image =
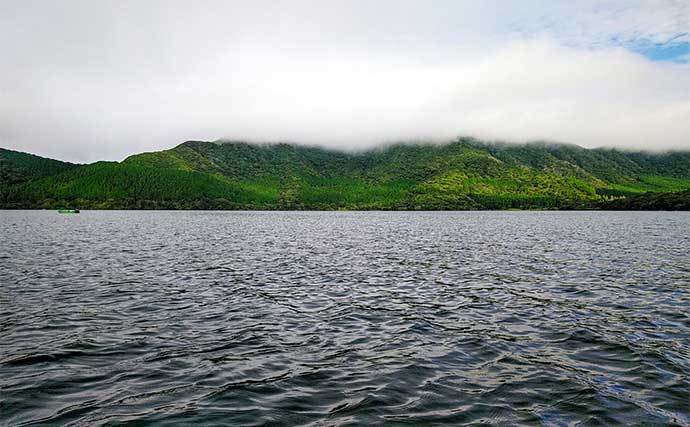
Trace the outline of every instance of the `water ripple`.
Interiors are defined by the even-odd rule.
[[[379,212],[86,212],[76,216],[61,216],[51,212],[0,211],[0,336],[0,425],[98,425],[131,423],[225,425],[468,425],[480,423],[514,425],[625,424],[690,426],[690,284],[688,216],[682,213],[556,212],[387,213]]]

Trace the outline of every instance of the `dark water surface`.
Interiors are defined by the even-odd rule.
[[[64,216],[51,211],[0,211],[0,424],[95,425],[120,423],[194,425],[456,425],[477,423],[542,425],[690,425],[690,234],[688,213],[563,212],[351,213],[289,212],[88,212]]]

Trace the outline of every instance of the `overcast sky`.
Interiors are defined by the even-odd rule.
[[[308,1],[60,1],[0,0],[0,146],[71,161],[120,160],[132,153],[173,147],[184,140],[248,139],[258,141],[292,141],[354,150],[392,141],[417,139],[444,140],[460,135],[512,141],[555,140],[591,147],[608,146],[653,150],[690,147],[690,2],[686,0],[632,1],[488,1],[484,0]]]

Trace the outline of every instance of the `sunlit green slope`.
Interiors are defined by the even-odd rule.
[[[471,139],[459,139],[446,145],[424,145],[404,144],[358,153],[349,153],[287,144],[257,145],[235,142],[186,142],[170,150],[134,155],[121,162],[101,162],[37,174],[31,179],[3,184],[0,201],[3,207],[51,207],[67,205],[84,208],[310,209],[460,209],[569,208],[602,207],[605,200],[651,192],[674,192],[689,189],[688,172],[690,152],[678,152],[661,154],[635,153],[604,149],[590,150],[570,145],[538,144],[517,145],[484,143]]]

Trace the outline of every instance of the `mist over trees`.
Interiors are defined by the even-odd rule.
[[[55,208],[68,206],[84,209],[342,209],[458,210],[463,209],[569,209],[602,208],[687,209],[688,171],[690,152],[674,152],[659,154],[601,149],[585,149],[577,146],[537,143],[520,145],[483,143],[470,138],[460,138],[446,145],[401,144],[358,153],[352,153],[286,144],[258,145],[239,142],[215,142],[189,141],[169,150],[133,155],[121,162],[98,162],[81,166],[8,150],[0,150],[0,206],[4,208]],[[633,198],[649,192],[668,195]]]

